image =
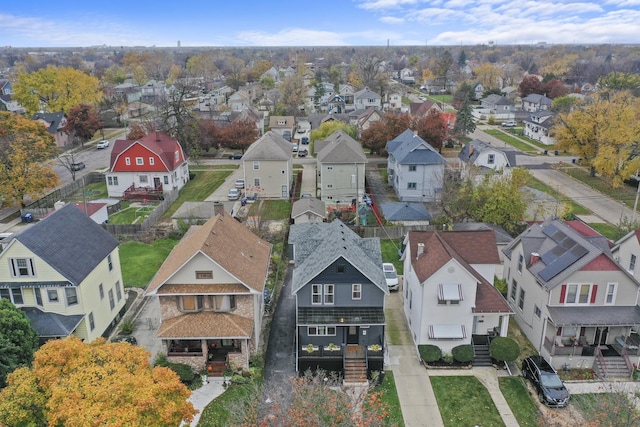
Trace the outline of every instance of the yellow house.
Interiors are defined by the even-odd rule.
[[[17,235],[0,255],[0,298],[10,299],[15,305],[26,313],[42,342],[52,339],[63,338],[73,334],[88,342],[102,336],[107,336],[125,309],[125,299],[117,240],[72,204],[68,204]]]

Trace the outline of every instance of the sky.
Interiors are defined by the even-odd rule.
[[[170,2],[139,0],[121,1],[64,0],[48,1],[41,0],[7,1],[0,6],[0,46],[25,47],[152,46],[162,47],[181,46],[422,46],[495,44],[535,44],[541,42],[552,44],[640,44],[640,0],[598,0],[594,1],[550,0],[253,0],[200,0]]]

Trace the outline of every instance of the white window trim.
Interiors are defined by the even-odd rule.
[[[314,305],[322,305],[323,297],[322,291],[323,287],[321,284],[312,284],[311,287],[311,304]],[[314,296],[319,296],[318,300],[320,300],[318,302],[314,302]],[[319,292],[314,292],[315,288],[319,290]]]
[[[141,166],[144,165],[144,158],[142,157],[137,157],[135,158],[136,164],[137,165]]]
[[[360,283],[356,284],[352,284],[352,300],[361,300],[362,298],[362,284],[358,284]],[[360,296],[356,297],[356,295],[357,294]]]
[[[322,287],[324,288],[323,290],[324,294],[322,299],[325,306],[326,305],[334,305],[335,303],[335,285],[331,284],[326,284]],[[331,299],[331,302],[328,302],[327,299],[330,295]]]
[[[604,304],[607,305],[615,305],[618,287],[618,283],[607,283],[607,286],[605,296]],[[608,302],[607,299],[609,295],[609,291],[610,287],[613,287],[612,298],[611,302]]]
[[[593,290],[593,283],[566,283],[566,291],[564,305],[577,306],[586,306],[590,305],[591,298]],[[582,286],[589,286],[589,291],[587,297],[587,301],[583,303],[579,302],[580,290]],[[569,302],[568,299],[569,294],[569,290],[572,285],[577,287],[575,299],[575,302]]]

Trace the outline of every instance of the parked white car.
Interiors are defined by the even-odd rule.
[[[383,270],[388,288],[391,291],[397,291],[399,287],[399,282],[397,274],[395,267],[392,263],[383,263]]]
[[[109,142],[108,140],[103,140],[99,141],[96,147],[98,148],[96,149],[103,149],[108,148],[110,143]]]
[[[228,200],[233,201],[233,200],[237,200],[240,198],[241,192],[238,188],[231,188],[228,193]]]

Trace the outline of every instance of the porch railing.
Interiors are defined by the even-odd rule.
[[[606,360],[602,353],[602,352],[599,346],[597,346],[595,351],[596,359],[600,365],[604,370],[606,373],[607,367]]]
[[[625,346],[622,350],[622,356],[624,360],[628,370],[630,371],[630,378],[633,379],[634,372],[633,365],[631,361],[626,347]]]

